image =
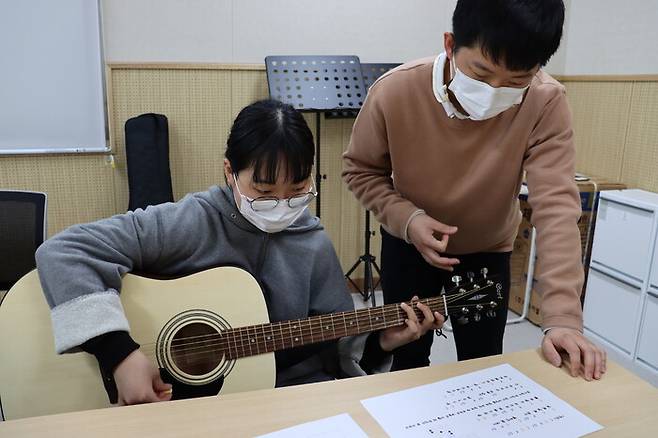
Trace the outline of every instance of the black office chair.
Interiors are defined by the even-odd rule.
[[[24,275],[35,268],[35,251],[44,240],[46,235],[47,197],[45,193],[24,191],[0,190],[0,290],[7,290]]]

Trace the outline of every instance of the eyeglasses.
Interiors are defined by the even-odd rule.
[[[267,211],[272,210],[278,206],[281,201],[285,201],[291,209],[300,208],[309,205],[317,195],[317,193],[312,184],[310,190],[306,193],[297,195],[287,198],[281,199],[271,196],[263,196],[252,199],[245,196],[244,197],[254,211]],[[237,174],[233,174],[236,181],[236,186],[240,195],[242,195],[238,183],[237,185],[238,179]]]

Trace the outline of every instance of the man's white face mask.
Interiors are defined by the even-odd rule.
[[[475,120],[485,120],[494,117],[512,107],[521,103],[524,94],[528,87],[521,88],[503,87],[495,88],[486,83],[474,79],[466,75],[458,69],[454,63],[454,54],[451,60],[451,66],[454,70],[454,75],[448,89],[452,91],[460,104],[467,113],[470,119]]]

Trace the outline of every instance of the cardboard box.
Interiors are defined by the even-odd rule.
[[[530,253],[532,230],[531,220],[532,210],[529,204],[527,195],[519,195],[521,211],[523,216],[515,242],[511,258],[511,270],[509,308],[518,314],[522,313],[524,301],[526,284],[528,276],[528,265]],[[585,270],[585,282],[581,296],[581,303],[584,295],[591,253],[591,245],[595,227],[596,213],[600,191],[625,189],[626,185],[598,177],[578,175],[576,180],[580,193],[581,205],[583,212],[578,224],[581,237],[581,245],[583,256],[583,263]],[[541,269],[541,261],[536,258],[533,279],[533,287],[528,314],[528,319],[537,325],[541,325],[540,309],[541,303],[541,297],[536,289],[537,279]]]

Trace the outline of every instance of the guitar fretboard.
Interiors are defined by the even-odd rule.
[[[398,303],[388,305],[324,315],[320,315],[302,319],[285,321],[237,328],[222,332],[221,344],[229,359],[234,359],[317,343],[401,325],[405,323],[407,315]],[[445,315],[443,297],[434,297],[419,301],[429,306],[433,313],[437,311]],[[417,307],[413,306],[415,312],[420,321],[425,317]]]
[[[177,339],[171,344],[171,354],[188,363],[198,363],[206,360],[237,359],[341,338],[393,327],[405,324],[407,314],[399,303],[382,306],[315,316],[299,319],[234,328],[216,333]],[[495,285],[493,281],[487,279],[485,284],[481,286],[472,282],[470,287],[455,288],[454,293],[418,300],[429,307],[431,311],[446,315],[446,307],[451,311],[458,309],[465,314],[469,312],[468,307],[478,312],[484,309],[483,303],[492,308],[498,305],[493,301],[486,302],[488,295],[481,292]],[[424,320],[423,313],[418,307],[408,302],[419,320]],[[502,300],[502,296],[497,296],[497,300]]]

